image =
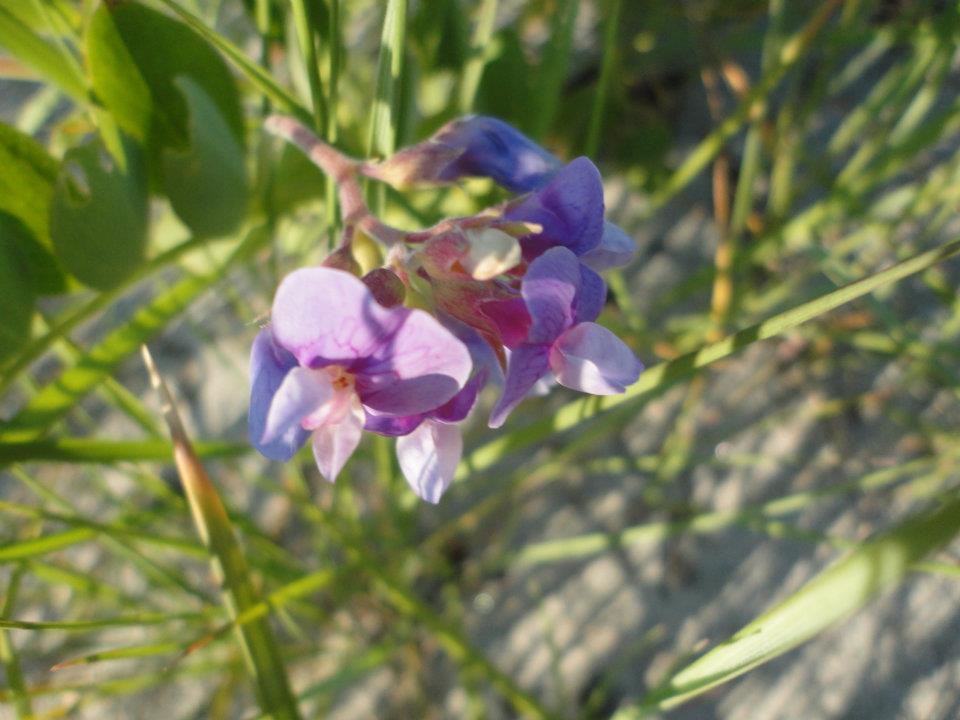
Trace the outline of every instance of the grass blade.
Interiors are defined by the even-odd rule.
[[[0,662],[4,669],[12,697],[14,709],[19,720],[28,720],[33,717],[30,695],[25,685],[21,666],[19,659],[8,632],[4,629],[0,629]],[[2,607],[0,611],[0,620],[6,620],[12,614],[21,578],[26,565],[21,564],[14,569],[10,577]]]
[[[898,584],[912,564],[947,542],[960,531],[960,497],[954,497],[933,510],[915,516],[861,546],[822,572],[797,592],[746,626],[729,640],[709,652],[676,674],[645,698],[644,705],[669,708],[738,676],[792,649],[860,609],[877,594]]]
[[[0,466],[18,462],[30,461],[111,464],[123,461],[167,461],[171,454],[173,446],[170,442],[163,440],[127,441],[77,438],[60,438],[49,440],[14,442],[0,442]],[[236,443],[216,441],[196,442],[195,450],[201,458],[217,458],[234,457],[248,453],[250,449],[249,443]]]
[[[223,590],[223,599],[229,615],[234,621],[250,608],[259,604],[259,597],[251,581],[248,567],[220,497],[193,449],[180,420],[170,392],[159,375],[148,350],[143,346],[143,357],[151,376],[151,382],[162,398],[164,415],[174,443],[174,457],[183,488],[188,500],[195,525],[204,544],[210,552],[213,572]],[[238,625],[238,636],[249,669],[256,683],[260,703],[264,712],[276,720],[298,720],[300,716],[287,676],[281,654],[266,618],[258,618]]]

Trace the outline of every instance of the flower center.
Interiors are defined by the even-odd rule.
[[[341,366],[329,366],[322,369],[329,376],[332,387],[337,393],[353,389],[355,382],[355,378],[353,374],[348,372]]]

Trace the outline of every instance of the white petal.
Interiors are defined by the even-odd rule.
[[[448,424],[427,420],[411,433],[397,438],[397,455],[402,472],[415,493],[424,500],[436,504],[452,482],[463,448],[462,436],[456,425]]]
[[[301,367],[295,367],[289,371],[278,388],[271,402],[265,423],[262,443],[268,444],[326,404],[334,395],[329,376],[325,373]]]
[[[321,474],[328,482],[333,482],[357,447],[361,438],[364,421],[363,409],[358,399],[354,399],[353,405],[340,422],[326,424],[315,431],[312,444],[315,461]]]

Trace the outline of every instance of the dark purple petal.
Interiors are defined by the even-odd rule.
[[[549,371],[549,346],[525,344],[519,347],[511,353],[502,394],[493,410],[488,424],[492,428],[501,427],[509,414],[523,399],[543,375]]]
[[[435,135],[431,140],[462,151],[460,155],[446,166],[439,175],[440,180],[450,181],[469,176],[490,177],[498,184],[514,192],[528,192],[541,186],[560,169],[561,164],[557,158],[508,124],[491,117],[473,116],[451,122]]]
[[[387,415],[380,415],[372,413],[367,408],[364,429],[384,436],[395,437],[408,434],[418,427],[427,416],[423,413],[403,416]]]
[[[555,247],[548,250],[531,263],[522,281],[521,292],[532,321],[527,339],[530,343],[551,343],[565,330],[573,324],[573,307],[581,282],[580,263],[571,251],[562,247]]]
[[[551,247],[565,246],[577,255],[584,255],[600,243],[603,232],[603,217],[604,209],[603,188],[599,172],[590,160],[581,156],[568,164],[544,187],[506,209],[504,215],[507,219],[535,223],[543,227],[541,232],[523,237],[520,241],[525,259],[532,260]]]
[[[472,365],[470,356],[464,344],[434,318],[421,310],[397,309],[406,312],[406,318],[395,334],[368,359],[356,367],[356,388],[364,405],[381,414],[408,415],[422,413],[440,406],[452,398],[464,385],[469,377]]]
[[[581,262],[579,269],[580,273],[581,285],[575,301],[574,322],[576,323],[593,321],[597,318],[602,310],[606,300],[607,289],[603,278],[587,266]]]
[[[601,241],[599,245],[581,256],[581,261],[598,272],[625,265],[631,261],[637,250],[634,240],[619,227],[611,222],[605,221]]]
[[[486,383],[488,375],[486,368],[481,368],[468,382],[463,389],[446,403],[438,408],[427,413],[431,418],[446,423],[456,423],[465,419],[475,403],[480,391]]]
[[[272,326],[275,341],[294,355],[302,365],[309,367],[340,365],[351,368],[358,359],[366,358],[383,346],[403,323],[409,312],[403,308],[387,309],[378,304],[369,289],[357,278],[343,271],[322,267],[298,269],[286,277],[279,286],[273,303]]]
[[[362,434],[364,415],[359,403],[355,400],[354,405],[340,422],[327,424],[317,429],[314,433],[312,446],[314,457],[321,475],[330,482],[334,482],[337,476],[358,445]]]
[[[267,443],[262,442],[269,412],[276,392],[289,372],[297,366],[296,358],[274,343],[270,329],[264,329],[259,332],[252,346],[250,360],[251,385],[250,404],[248,416],[248,431],[251,444],[262,454],[271,460],[284,461],[289,460],[306,441],[310,433],[298,425],[290,427]]]
[[[531,322],[531,317],[521,296],[507,300],[495,300],[479,303],[479,310],[484,316],[494,323],[505,346],[512,348],[524,342],[527,338]]]
[[[402,472],[415,493],[424,500],[436,504],[452,482],[462,453],[463,444],[460,432],[456,426],[431,421],[427,421],[410,434],[397,439],[397,455]]]
[[[621,393],[637,380],[644,367],[628,347],[608,329],[589,321],[572,327],[559,338],[550,350],[549,364],[561,384],[569,388],[597,395],[604,395]]]

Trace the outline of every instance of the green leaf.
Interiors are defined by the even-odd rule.
[[[79,64],[73,56],[65,53],[63,49],[42,38],[25,24],[21,18],[13,14],[4,7],[0,7],[0,46],[4,47],[13,55],[36,70],[44,78],[57,86],[78,103],[85,103],[87,99],[85,83]]]
[[[863,545],[822,572],[797,592],[746,626],[731,638],[671,677],[667,683],[650,694],[644,704],[666,708],[674,706],[707,690],[742,674],[792,649],[863,607],[877,594],[896,585],[914,563],[954,537],[960,529],[960,498],[955,497],[934,510],[915,516]]]
[[[0,212],[0,308],[3,308],[3,321],[0,325],[0,360],[3,360],[17,352],[29,340],[31,323],[35,302],[34,290],[30,278],[30,270],[22,246],[30,240],[26,230],[17,219]]]
[[[30,137],[5,124],[0,123],[0,182],[0,215],[14,218],[21,222],[4,222],[0,229],[1,234],[14,236],[25,257],[35,289],[42,294],[56,293],[64,291],[66,279],[52,252],[48,219],[50,203],[57,174],[57,164],[41,145]]]
[[[187,76],[199,85],[213,102],[237,142],[243,147],[244,127],[238,92],[232,76],[221,57],[202,37],[185,25],[138,3],[124,3],[110,11],[119,36],[150,90],[153,101],[156,139],[162,145],[182,146],[187,141],[190,115],[185,97],[174,83],[178,77]],[[103,99],[114,112],[130,111],[126,99],[111,96]]]
[[[91,18],[85,38],[87,64],[93,87],[97,97],[115,116],[120,127],[124,132],[142,143],[146,143],[150,136],[153,109],[153,101],[148,87],[114,22],[113,15],[104,3]]]
[[[60,260],[79,280],[92,287],[103,290],[114,287],[135,271],[144,259],[148,217],[147,177],[144,161],[139,149],[131,140],[123,143],[125,167],[121,167],[99,139],[70,150],[66,155],[56,184],[50,215],[50,229],[54,247]]]
[[[179,217],[198,236],[216,236],[226,234],[235,228],[244,215],[247,204],[247,182],[243,147],[235,138],[217,107],[199,85],[188,77],[177,78],[176,85],[182,90],[190,110],[189,147],[184,150],[166,149],[161,160],[164,189]]]

